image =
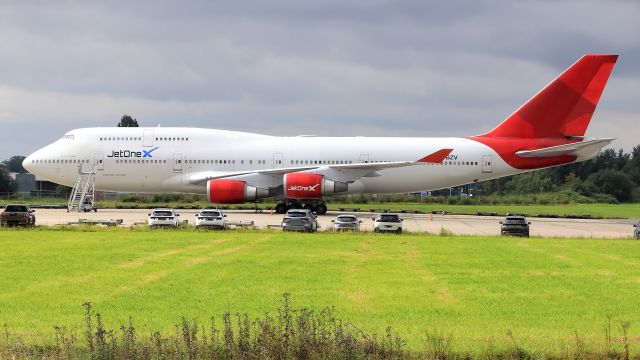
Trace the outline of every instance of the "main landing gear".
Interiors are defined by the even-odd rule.
[[[325,202],[321,200],[316,200],[312,199],[306,200],[302,203],[296,200],[286,199],[285,201],[277,204],[275,208],[276,213],[281,214],[285,213],[291,209],[307,209],[319,215],[324,215],[327,211],[327,207]]]

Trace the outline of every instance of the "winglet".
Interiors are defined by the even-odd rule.
[[[426,163],[442,163],[446,158],[453,150],[454,149],[442,149],[437,151],[418,160],[417,161],[417,162]]]

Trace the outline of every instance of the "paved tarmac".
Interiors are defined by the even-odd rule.
[[[631,238],[633,233],[633,225],[638,220],[622,219],[598,220],[528,218],[531,223],[531,236],[554,237],[615,238]],[[458,215],[402,214],[404,229],[411,232],[425,232],[437,234],[443,229],[457,235],[500,235],[500,217],[491,217]],[[68,213],[64,210],[37,209],[36,213],[37,223],[41,225],[57,225],[84,219],[103,220],[122,219],[122,225],[127,226],[146,222],[150,210],[142,209],[131,210],[119,209],[101,209],[97,212],[83,213]],[[253,221],[256,227],[265,228],[270,225],[278,226],[282,219],[282,215],[249,211],[226,211],[228,221]],[[317,217],[322,230],[331,230],[331,221],[340,213],[336,212],[330,212],[325,215]],[[363,221],[360,227],[364,230],[372,230],[373,224],[372,217],[376,214],[368,213],[353,213]],[[187,220],[189,224],[194,224],[197,210],[178,210],[181,220]]]

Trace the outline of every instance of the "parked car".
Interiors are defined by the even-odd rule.
[[[634,235],[635,239],[636,239],[640,240],[640,221],[638,224],[634,225],[635,229],[634,231]]]
[[[224,229],[226,226],[226,221],[225,219],[227,215],[222,214],[221,210],[215,209],[202,209],[196,216],[196,222],[195,224],[196,228],[211,228]]]
[[[501,227],[501,235],[505,236],[506,235],[529,237],[530,228],[529,226],[531,223],[523,216],[506,216],[504,220],[500,221]]]
[[[175,228],[179,226],[179,215],[173,209],[167,208],[152,209],[154,210],[149,214],[148,225],[153,228],[160,227],[173,227]]]
[[[395,214],[381,214],[371,220],[375,221],[374,222],[373,230],[377,233],[380,232],[394,232],[398,234],[402,233],[403,229],[402,223],[404,219],[401,219],[399,215]]]
[[[286,212],[282,222],[282,227],[283,231],[295,231],[314,232],[318,230],[319,226],[317,222],[316,218],[310,210],[306,209],[293,209]]]
[[[34,213],[36,211],[32,209],[27,205],[23,205],[19,204],[17,205],[7,205],[2,213],[0,213],[0,224],[3,226],[35,226],[36,220]]]
[[[344,231],[348,230],[355,231],[360,231],[360,224],[363,222],[356,217],[357,216],[351,215],[338,215],[335,220],[332,220],[332,227],[334,231]]]

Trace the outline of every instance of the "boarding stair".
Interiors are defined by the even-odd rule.
[[[76,182],[71,192],[67,207],[67,212],[77,211],[77,212],[94,210],[94,199],[95,177],[96,173],[95,171],[83,172],[81,167],[79,167]]]

